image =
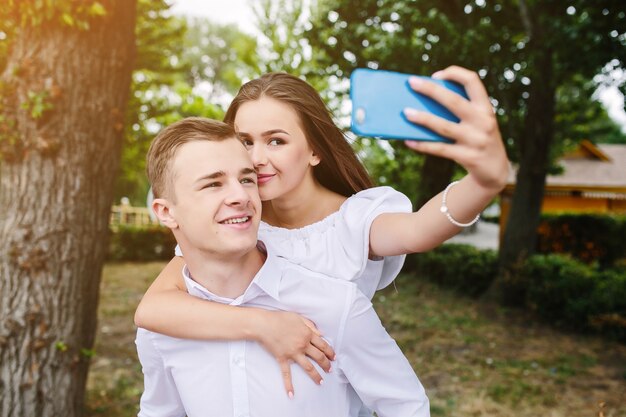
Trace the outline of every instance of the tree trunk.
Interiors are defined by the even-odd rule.
[[[450,182],[455,169],[455,163],[450,160],[430,155],[426,155],[423,166],[422,165],[415,204],[416,211],[420,208],[434,196],[443,191]]]
[[[96,329],[96,317],[101,271],[107,249],[108,227],[114,180],[120,160],[123,121],[130,85],[135,46],[134,37],[136,2],[132,0],[101,1],[107,12],[105,17],[93,18],[87,31],[60,26],[56,20],[18,31],[12,40],[7,66],[0,81],[12,91],[3,97],[4,113],[14,115],[18,141],[10,157],[6,147],[0,167],[0,348],[0,415],[16,417],[69,417],[82,416],[86,378]],[[35,95],[53,106],[41,116],[35,115]]]
[[[518,303],[523,295],[518,291],[515,282],[519,270],[527,258],[535,252],[537,229],[540,222],[541,209],[546,178],[549,162],[550,147],[553,139],[556,96],[555,82],[553,78],[553,58],[550,50],[543,49],[536,52],[536,74],[532,82],[528,104],[528,112],[520,148],[520,160],[515,189],[500,251],[500,273],[487,293],[488,297],[495,298],[510,304]],[[540,41],[536,39],[536,44],[540,46]]]

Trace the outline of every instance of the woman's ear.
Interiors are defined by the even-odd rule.
[[[153,211],[160,222],[165,226],[171,229],[175,229],[178,228],[178,224],[172,214],[171,209],[171,203],[168,199],[158,198],[153,200],[151,206]]]
[[[321,162],[321,158],[314,152],[313,151],[309,161],[311,166],[317,166]]]

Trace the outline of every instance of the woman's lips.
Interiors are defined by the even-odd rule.
[[[257,174],[257,180],[259,185],[265,184],[266,183],[270,181],[275,175],[276,174]]]

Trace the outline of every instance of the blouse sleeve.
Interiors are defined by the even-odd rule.
[[[361,277],[367,279],[369,274],[366,268],[375,271],[380,271],[375,278],[376,282],[370,282],[369,285],[375,285],[375,289],[380,289],[390,284],[400,271],[405,259],[405,255],[387,257],[369,260],[369,254],[370,246],[369,241],[371,225],[380,214],[397,212],[408,213],[412,212],[412,205],[408,197],[390,187],[378,187],[365,190],[355,195],[346,202],[340,211],[342,221],[338,225],[338,236],[342,246],[346,248],[354,262],[353,266],[355,270],[354,278]]]

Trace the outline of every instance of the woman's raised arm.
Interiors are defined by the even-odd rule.
[[[415,91],[426,95],[441,103],[459,117],[460,123],[451,122],[427,112],[420,112],[413,109],[404,109],[407,119],[452,139],[455,143],[416,141],[407,141],[405,145],[417,151],[453,160],[465,168],[468,173],[462,180],[452,184],[443,192],[434,197],[415,213],[384,213],[375,219],[370,230],[370,251],[372,255],[385,256],[427,251],[437,246],[460,231],[462,226],[472,224],[478,215],[505,186],[508,174],[509,164],[494,111],[485,87],[476,73],[460,67],[452,66],[432,76],[458,82],[466,88],[469,100],[435,83],[418,78],[409,79],[409,83]]]

